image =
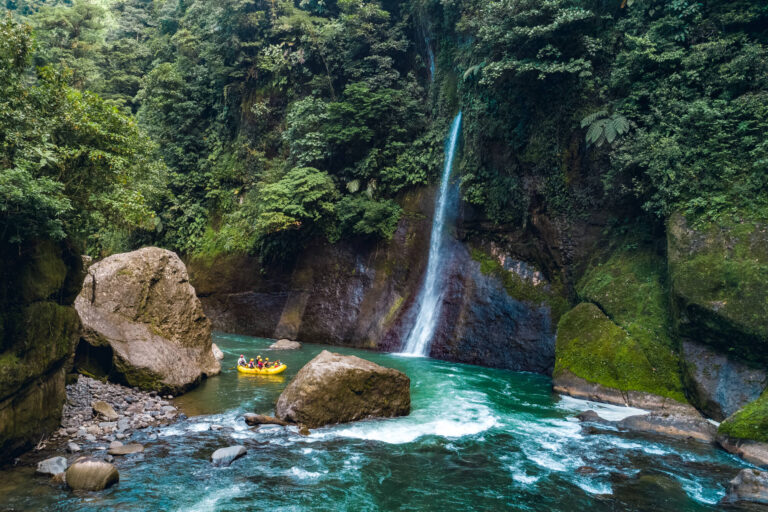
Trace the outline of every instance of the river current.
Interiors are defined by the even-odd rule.
[[[613,420],[639,411],[561,397],[551,393],[551,380],[544,376],[358,350],[307,344],[299,351],[270,351],[270,340],[217,333],[215,341],[225,353],[223,373],[175,401],[189,418],[173,425],[137,433],[134,440],[147,445],[144,453],[116,459],[121,482],[99,493],[71,493],[24,468],[0,472],[0,510],[240,511],[261,509],[351,511],[400,510],[549,510],[558,511],[673,510],[677,512],[715,510],[729,480],[746,464],[736,458],[709,445],[630,436],[609,430],[586,432],[573,415],[590,408]],[[265,426],[251,431],[241,418],[245,412],[273,413],[276,398],[301,366],[325,348],[359,356],[404,372],[411,378],[412,413],[404,418],[373,420],[313,430],[309,437],[299,436],[295,428]],[[280,376],[241,376],[232,367],[240,353],[252,358],[257,354],[288,363],[288,370]],[[249,453],[226,468],[213,468],[208,460],[214,449],[242,443]]]

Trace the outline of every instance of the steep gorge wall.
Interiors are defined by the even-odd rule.
[[[39,442],[45,435],[59,426],[62,406],[65,396],[65,379],[80,330],[80,321],[72,305],[82,283],[82,263],[79,254],[67,245],[50,242],[39,242],[5,248],[0,258],[0,373],[0,464],[8,461],[15,455]]]
[[[211,260],[193,259],[187,262],[192,282],[216,330],[255,336],[298,339],[304,341],[398,352],[414,320],[414,305],[425,270],[434,201],[434,189],[427,188],[409,194],[400,201],[405,211],[393,239],[377,243],[361,241],[332,244],[317,240],[296,257],[293,264],[262,269],[256,259],[245,255],[225,255]],[[600,218],[567,222],[541,217],[524,231],[491,227],[464,205],[454,240],[449,246],[449,257],[443,277],[447,283],[441,316],[430,354],[441,359],[550,374],[554,364],[554,338],[557,320],[567,306],[569,264],[584,255],[602,228]]]

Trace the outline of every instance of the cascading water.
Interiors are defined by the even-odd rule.
[[[431,41],[429,37],[425,35],[425,41],[429,63],[430,77],[430,81],[434,81],[435,75],[435,58],[434,53],[431,46]]]
[[[403,355],[424,356],[428,355],[429,345],[433,337],[440,312],[440,306],[443,289],[440,277],[441,271],[444,261],[444,247],[446,216],[451,188],[450,181],[455,153],[459,137],[462,118],[461,110],[453,120],[445,148],[445,160],[438,197],[436,203],[432,227],[426,275],[416,303],[417,311],[416,320],[406,339]]]

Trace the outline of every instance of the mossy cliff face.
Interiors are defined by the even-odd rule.
[[[0,280],[0,326],[0,425],[0,463],[6,462],[16,454],[32,445],[58,426],[65,393],[65,375],[69,367],[80,327],[80,322],[72,304],[79,290],[83,277],[80,256],[69,247],[47,241],[8,249],[1,255]]]
[[[579,388],[601,387],[595,398],[605,393],[604,400],[627,402],[627,393],[634,392],[637,404],[648,398],[637,399],[638,394],[654,395],[686,404],[677,348],[672,332],[666,281],[666,262],[653,245],[653,237],[637,233],[611,235],[597,247],[575,287],[576,294],[582,302],[562,317],[558,326],[556,347],[555,388],[580,393]]]
[[[768,225],[735,215],[731,218],[713,223],[693,224],[680,214],[674,214],[668,222],[668,258],[674,320],[680,336],[707,344],[726,354],[764,365],[768,362],[768,253]]]

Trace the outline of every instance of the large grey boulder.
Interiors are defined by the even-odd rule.
[[[686,364],[684,375],[687,392],[692,403],[700,410],[717,421],[723,420],[760,396],[768,382],[765,370],[738,361],[705,345],[684,339],[681,344],[681,355]]]
[[[81,457],[66,470],[66,483],[71,489],[78,490],[99,491],[119,481],[119,473],[115,466],[105,461],[88,457]]]
[[[727,495],[723,499],[723,503],[753,502],[755,503],[768,504],[768,472],[751,469],[743,469],[734,479],[729,482],[729,487]]]
[[[241,445],[237,445],[229,447],[217,449],[211,456],[211,461],[214,466],[228,466],[235,460],[245,455],[247,451],[245,447]]]
[[[276,416],[281,420],[304,425],[310,428],[376,417],[390,417],[407,415],[410,411],[410,379],[403,373],[354,356],[346,356],[324,350],[301,369],[293,380],[280,396],[276,406]]]
[[[39,474],[50,475],[55,475],[66,471],[68,465],[65,457],[57,456],[42,461],[37,464],[36,472]]]
[[[636,415],[630,416],[618,422],[617,426],[621,429],[630,431],[664,435],[670,437],[694,440],[707,443],[715,443],[717,427],[700,415],[679,415],[651,413],[652,414]]]
[[[100,370],[112,377],[116,377],[132,386],[177,394],[196,384],[204,377],[219,374],[220,366],[212,351],[211,326],[191,285],[184,264],[174,252],[151,247],[127,253],[116,254],[90,266],[80,294],[74,303],[83,325],[82,339],[92,349],[78,350],[77,366],[88,366],[93,372],[93,365],[101,364]],[[104,358],[111,359],[104,368]]]

